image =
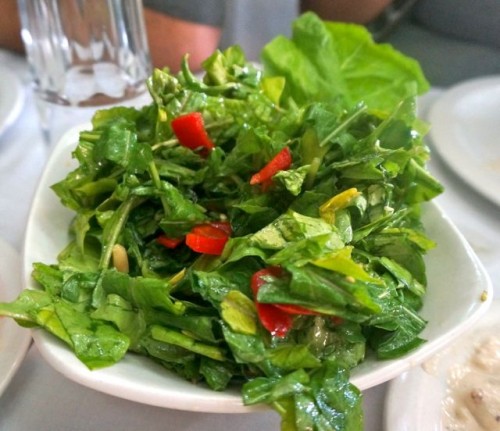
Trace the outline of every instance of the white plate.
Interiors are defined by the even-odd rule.
[[[472,352],[474,341],[480,339],[482,331],[497,330],[500,324],[500,300],[495,300],[486,315],[481,318],[477,323],[457,340],[422,367],[417,367],[395,379],[390,383],[386,399],[385,410],[385,430],[390,431],[445,431],[442,421],[443,415],[443,402],[447,393],[447,383],[450,367],[463,365],[466,361],[468,355]]]
[[[439,246],[430,252],[427,259],[429,283],[429,290],[422,315],[430,321],[424,335],[429,341],[419,349],[400,359],[382,362],[369,359],[353,372],[352,382],[363,390],[391,379],[426,359],[465,330],[485,312],[491,300],[492,287],[484,269],[472,250],[446,216],[433,204],[427,206],[424,217],[430,236],[439,242]],[[120,363],[108,368],[91,372],[60,342],[45,332],[38,330],[33,333],[35,341],[41,353],[52,366],[71,379],[97,390],[135,401],[165,407],[186,410],[214,412],[247,412],[261,407],[250,408],[243,406],[237,389],[224,392],[214,392],[201,386],[195,386],[166,371],[146,358],[129,355]],[[77,141],[77,133],[74,129],[64,137],[54,150],[39,184],[27,225],[24,259],[24,275],[27,286],[33,286],[30,276],[32,262],[55,263],[57,254],[69,241],[67,229],[73,214],[68,210],[63,208],[49,186],[62,179],[69,170],[77,165],[70,154]],[[481,302],[481,296],[485,291],[488,299]],[[444,314],[443,305],[449,310]]]
[[[24,93],[21,81],[11,70],[0,64],[0,135],[16,120],[20,113],[24,102]]]
[[[431,125],[430,136],[433,145],[441,157],[449,166],[452,170],[485,197],[500,205],[500,76],[494,76],[467,81],[457,85],[444,92],[430,108],[428,119]]]
[[[0,317],[0,396],[11,380],[21,363],[25,355],[31,340],[31,334],[29,330],[19,327],[13,320]],[[18,295],[22,288],[21,265],[21,260],[19,254],[9,245],[2,239],[0,239],[0,302],[8,302],[14,300]]]

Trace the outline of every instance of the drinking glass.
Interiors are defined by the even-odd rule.
[[[146,93],[146,79],[152,71],[144,21],[142,0],[18,0],[22,31],[21,32],[33,81],[34,92],[44,140],[52,146],[68,128],[82,122],[88,121],[97,108],[117,104],[133,104]]]

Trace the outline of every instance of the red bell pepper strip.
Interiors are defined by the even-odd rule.
[[[284,337],[292,327],[293,323],[293,319],[292,315],[278,308],[273,304],[266,304],[258,302],[256,298],[259,290],[262,285],[266,283],[263,277],[270,276],[279,277],[283,275],[283,271],[280,267],[272,266],[259,270],[253,274],[251,280],[251,288],[254,295],[257,312],[260,320],[262,324],[273,336]]]
[[[298,305],[290,304],[279,304],[277,303],[272,305],[276,306],[275,307],[289,314],[296,315],[319,315],[320,313],[314,311],[303,307]]]
[[[293,326],[293,316],[277,308],[271,304],[260,303],[256,301],[255,303],[258,315],[263,326],[273,335],[281,338],[285,336]]]
[[[185,238],[174,238],[168,237],[165,235],[161,235],[155,239],[160,244],[167,248],[172,249],[176,248],[184,239]]]
[[[186,245],[194,251],[200,253],[214,255],[221,255],[223,250],[231,234],[230,226],[229,223],[221,222],[214,222],[212,223],[206,223],[194,226],[186,236]]]
[[[292,163],[292,158],[290,150],[288,147],[284,147],[281,151],[274,156],[262,169],[251,177],[250,182],[251,185],[254,185],[268,182],[276,173],[280,171],[289,169]]]
[[[332,316],[331,318],[331,322],[335,325],[340,325],[344,323],[344,319],[342,317],[336,316]]]
[[[281,267],[277,266],[269,266],[258,271],[253,274],[251,280],[251,288],[254,295],[256,297],[261,286],[266,284],[266,280],[263,278],[268,276],[278,278],[282,277],[285,271]]]
[[[182,145],[194,151],[195,150],[200,149],[205,152],[212,150],[215,146],[209,137],[206,131],[201,113],[197,112],[187,113],[172,120],[171,125],[174,132],[181,145]]]
[[[290,304],[275,303],[271,304],[258,302],[256,298],[259,290],[262,285],[266,283],[264,277],[268,276],[277,277],[282,277],[284,273],[283,269],[278,266],[270,266],[254,273],[251,279],[251,288],[254,295],[257,311],[262,324],[272,335],[284,337],[292,327],[293,323],[293,315],[317,315],[321,314],[298,305]]]

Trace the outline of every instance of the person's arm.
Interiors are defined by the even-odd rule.
[[[12,51],[23,52],[24,48],[21,38],[20,22],[17,9],[17,4],[16,0],[2,0],[2,4],[0,16],[0,48],[4,48]]]
[[[189,62],[192,70],[198,70],[203,60],[213,53],[219,43],[221,32],[221,27],[192,22],[168,15],[162,12],[146,7],[144,13],[152,62],[155,67],[163,67],[167,66],[173,71],[178,71],[183,55],[189,52]],[[2,12],[0,16],[0,48],[4,48],[12,51],[23,52],[24,48],[21,38],[20,23],[16,0],[2,0]]]
[[[189,53],[189,65],[194,70],[199,70],[202,61],[212,54],[218,46],[225,17],[225,0],[142,0],[146,9],[145,16],[153,64],[157,67],[167,66],[174,72],[178,70],[183,56]]]
[[[167,66],[173,71],[178,71],[180,66],[182,57],[187,53],[189,54],[189,62],[191,69],[196,70],[200,69],[202,61],[212,54],[219,44],[221,33],[221,29],[218,27],[186,21],[146,8],[145,11],[145,18],[149,44],[153,65],[160,68]]]
[[[362,24],[366,24],[372,21],[387,7],[393,2],[390,0],[301,0],[300,3],[301,12],[310,11],[316,12],[322,19],[337,21],[350,22]]]

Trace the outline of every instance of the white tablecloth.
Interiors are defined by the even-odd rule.
[[[105,430],[135,431],[142,429],[150,431],[159,430],[192,430],[219,431],[224,428],[233,431],[275,431],[279,429],[279,419],[274,412],[229,415],[192,413],[165,409],[143,405],[100,393],[72,382],[47,365],[33,344],[13,380],[0,398],[0,431],[54,431]],[[25,104],[22,113],[15,123],[0,138],[0,236],[21,253],[24,229],[32,197],[38,180],[49,152],[42,142],[32,95],[28,87],[27,67],[24,60],[4,52],[0,52],[0,63],[11,67],[26,84]],[[435,159],[430,163],[430,170],[446,185],[446,193],[437,199],[471,243],[493,278],[496,291],[500,292],[500,216],[499,208],[479,196],[446,168],[439,160]],[[384,398],[387,385],[382,385],[364,392],[366,431],[379,431],[383,429]],[[426,99],[424,106],[428,104],[436,92]]]

